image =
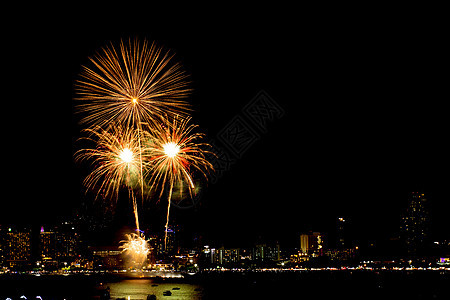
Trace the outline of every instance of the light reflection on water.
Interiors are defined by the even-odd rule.
[[[202,299],[202,290],[200,286],[186,283],[164,283],[154,282],[149,279],[131,279],[127,280],[123,280],[119,282],[105,284],[110,288],[110,293],[111,299],[123,298],[133,300],[143,300],[147,299],[147,295],[155,294],[158,299],[168,298],[169,299],[181,299],[198,300]],[[172,297],[164,297],[163,292],[168,290],[172,292]],[[179,290],[173,290],[173,288],[179,288]],[[151,286],[156,285],[158,286]]]

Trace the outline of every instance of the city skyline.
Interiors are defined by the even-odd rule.
[[[328,222],[329,227],[315,227],[311,225],[297,229],[296,237],[292,236],[288,239],[278,232],[274,232],[270,235],[264,234],[249,237],[246,242],[235,240],[228,240],[218,235],[205,234],[205,231],[190,231],[185,229],[182,223],[173,222],[170,232],[176,228],[178,247],[192,247],[198,243],[209,245],[243,248],[258,244],[273,243],[280,244],[284,248],[296,248],[306,252],[303,248],[312,243],[316,243],[317,236],[319,236],[319,248],[345,249],[357,247],[363,249],[373,248],[380,255],[395,256],[399,254],[413,256],[418,255],[418,248],[431,246],[435,242],[449,240],[448,231],[444,235],[436,234],[430,225],[433,221],[428,198],[425,194],[414,192],[409,197],[408,204],[398,216],[399,223],[398,228],[394,228],[388,233],[378,237],[364,235],[364,230],[357,230],[358,224],[354,223],[352,216],[335,216],[332,222]],[[132,232],[132,225],[122,225],[122,219],[104,223],[78,213],[70,217],[60,218],[59,222],[34,224],[0,224],[0,228],[5,232],[21,228],[34,236],[38,234],[42,237],[47,236],[46,241],[54,240],[75,233],[76,239],[83,239],[83,243],[98,246],[112,246],[118,243],[124,233]],[[156,236],[160,234],[160,229],[145,226],[141,228],[148,236]],[[312,237],[306,238],[308,234],[313,234],[313,242],[309,241]],[[300,243],[294,241],[300,237]],[[39,248],[33,247],[35,253]]]
[[[148,253],[140,264],[146,269],[165,268],[181,270],[185,268],[204,269],[226,266],[236,268],[267,268],[332,267],[360,267],[368,262],[374,263],[384,267],[414,265],[439,267],[448,264],[448,258],[450,239],[438,240],[424,238],[422,221],[411,220],[405,213],[403,219],[413,232],[408,235],[401,235],[387,244],[383,241],[372,240],[364,244],[360,238],[348,234],[349,227],[345,225],[349,220],[342,217],[336,218],[335,235],[324,232],[302,232],[298,237],[298,244],[294,247],[288,247],[277,240],[259,240],[250,245],[230,245],[206,239],[198,235],[188,245],[182,237],[183,233],[178,225],[169,229],[168,243],[166,248],[164,236],[161,232],[155,233],[145,231],[148,241]],[[85,228],[90,224],[82,224],[81,220],[65,220],[57,224],[43,226],[37,231],[25,226],[0,226],[0,262],[3,272],[16,271],[26,272],[31,271],[50,272],[54,270],[64,271],[133,269],[138,267],[130,259],[115,240],[106,244],[99,244],[89,239]],[[422,205],[415,202],[421,195],[413,192],[408,211]],[[419,216],[423,214],[423,209],[418,212]]]
[[[408,204],[414,194],[423,195],[423,193],[411,192],[409,195],[402,208],[398,210],[398,215],[391,214],[391,219],[385,218],[382,220],[391,226],[379,227],[383,230],[377,234],[373,234],[370,227],[363,227],[360,219],[360,215],[344,214],[327,215],[328,219],[321,223],[317,222],[306,223],[301,221],[296,228],[291,228],[288,235],[281,231],[275,231],[276,227],[263,231],[257,231],[244,241],[239,238],[234,239],[219,232],[215,233],[204,229],[196,223],[190,223],[184,218],[189,218],[198,213],[190,210],[175,210],[174,215],[174,220],[175,224],[182,225],[186,234],[186,239],[189,240],[193,234],[200,234],[208,237],[212,240],[217,240],[223,243],[233,244],[246,243],[263,239],[268,240],[278,240],[291,246],[293,237],[303,232],[316,231],[331,233],[332,239],[332,243],[339,243],[335,241],[339,236],[336,227],[336,222],[340,224],[339,219],[346,219],[347,232],[350,229],[353,235],[362,237],[366,240],[386,240],[397,237],[401,235],[405,215],[408,209]],[[113,233],[118,230],[122,231],[125,228],[131,228],[133,223],[130,217],[134,212],[128,208],[127,201],[123,201],[123,204],[118,204],[118,210],[120,213],[107,209],[102,206],[98,207],[92,206],[92,203],[86,207],[70,211],[70,214],[57,216],[55,218],[43,219],[14,220],[6,223],[3,218],[3,224],[24,225],[31,227],[37,230],[46,224],[55,224],[62,220],[70,220],[76,218],[83,218],[85,223],[89,221],[95,230],[106,233],[118,240],[118,235]],[[429,200],[427,206],[427,213],[430,219],[428,222],[428,230],[430,238],[439,239],[448,239],[448,229],[438,227],[444,220],[436,219],[436,215],[439,216],[433,209],[432,200]],[[144,228],[152,232],[156,232],[161,229],[161,218],[156,218],[151,222],[144,222]],[[154,207],[153,215],[157,215],[159,210]],[[103,214],[102,218],[95,220],[99,214]],[[148,209],[142,212],[147,213]],[[431,199],[427,195],[426,199]]]

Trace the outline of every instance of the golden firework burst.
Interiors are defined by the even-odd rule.
[[[75,99],[78,103],[78,111],[83,114],[81,122],[85,124],[103,127],[112,121],[130,125],[137,127],[142,121],[152,125],[156,117],[163,115],[184,115],[189,111],[189,107],[185,99],[191,91],[189,87],[188,76],[183,70],[180,64],[173,61],[173,54],[165,51],[154,43],[130,39],[127,43],[121,40],[118,46],[111,45],[105,47],[90,59],[92,66],[84,66],[75,87],[78,95]]]
[[[136,267],[141,268],[144,263],[145,262],[150,251],[149,246],[147,241],[142,234],[131,233],[126,235],[126,240],[121,240],[121,244],[119,247],[124,254],[128,256]]]
[[[151,190],[160,190],[159,197],[160,199],[166,190],[168,193],[168,205],[167,210],[165,244],[166,244],[172,193],[175,186],[187,185],[190,196],[192,197],[195,189],[193,174],[198,173],[207,178],[207,173],[214,168],[206,158],[206,154],[211,152],[205,149],[209,147],[208,143],[201,142],[205,135],[195,131],[197,126],[190,123],[191,117],[185,118],[176,117],[171,120],[167,119],[152,126],[149,132],[149,136],[146,140],[144,148],[146,158],[145,167],[145,176]]]

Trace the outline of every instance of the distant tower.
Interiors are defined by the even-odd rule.
[[[402,235],[402,238],[405,243],[409,255],[416,255],[418,250],[424,247],[429,234],[430,218],[428,207],[428,201],[425,195],[417,192],[413,192],[409,199],[408,207],[402,217],[400,230]]]
[[[345,247],[345,235],[346,219],[342,217],[338,217],[337,219],[336,236],[336,247],[339,249],[344,249]]]
[[[178,225],[169,225],[167,231],[167,244],[165,249],[164,250],[165,253],[171,255],[179,253],[178,240],[179,229]]]

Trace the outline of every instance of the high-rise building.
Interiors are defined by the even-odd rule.
[[[301,234],[300,237],[300,246],[303,254],[313,255],[314,256],[319,256],[323,254],[324,246],[324,235],[319,232],[308,232],[310,233]]]
[[[42,226],[40,230],[40,255],[43,260],[70,261],[79,255],[80,251],[80,235],[76,229],[75,225],[68,222],[64,222],[58,226],[48,227],[50,226]]]
[[[339,249],[344,249],[346,245],[345,237],[346,233],[346,224],[347,220],[346,219],[342,217],[338,217],[337,219],[336,234],[336,248]]]
[[[167,241],[166,246],[164,250],[165,254],[169,254],[172,255],[178,253],[179,251],[178,239],[179,229],[177,225],[169,225],[167,231]]]
[[[274,244],[276,245],[259,244],[255,245],[255,246],[252,250],[252,257],[254,261],[268,262],[271,261],[279,261],[280,259],[280,247],[278,243]]]
[[[238,263],[240,260],[240,249],[236,248],[229,249],[225,249],[223,246],[219,248],[211,248],[210,250],[209,246],[205,246],[205,248],[203,252],[203,255],[209,259],[208,263],[219,265],[225,265],[229,264]]]
[[[206,265],[211,264],[213,263],[212,258],[211,250],[209,245],[205,245],[202,250],[201,256],[202,260],[202,262]]]
[[[234,249],[224,249],[223,260],[226,263],[236,263],[240,261],[240,249],[236,248],[232,248]]]
[[[52,260],[56,258],[56,234],[53,230],[49,230],[45,231],[44,227],[42,226],[40,230],[39,238],[40,240],[40,255],[43,260]]]
[[[23,267],[28,266],[31,262],[31,229],[26,227],[22,228],[7,227],[6,231],[4,235],[4,244],[3,248],[4,257],[6,265],[13,268],[16,267]]]
[[[430,220],[430,216],[427,197],[423,193],[413,192],[410,196],[407,208],[401,219],[401,236],[407,248],[408,254],[413,255],[417,254],[417,251],[424,247],[429,236]]]
[[[76,257],[79,253],[79,237],[78,233],[74,232],[58,232],[56,239],[56,249],[57,247],[56,258],[59,260],[71,260]]]

